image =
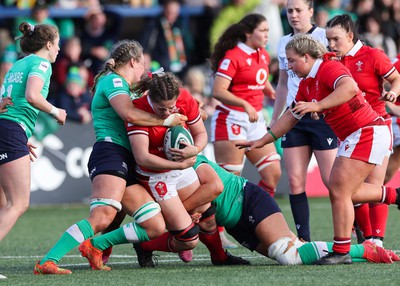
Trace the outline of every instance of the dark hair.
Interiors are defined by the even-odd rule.
[[[55,26],[46,24],[42,24],[32,25],[27,22],[23,22],[19,25],[18,29],[22,32],[22,36],[15,39],[20,41],[20,46],[23,53],[31,54],[36,52],[42,49],[50,41],[52,44],[59,35],[58,28]]]
[[[95,88],[100,77],[110,71],[119,74],[116,72],[116,68],[120,67],[124,65],[129,62],[133,58],[138,63],[143,54],[143,49],[141,45],[137,41],[133,40],[122,40],[113,45],[111,50],[110,59],[106,61],[99,73],[95,76],[94,80],[94,84],[91,90],[92,94],[96,93],[95,92]]]
[[[359,38],[357,30],[358,30],[357,26],[348,14],[341,14],[343,15],[338,15],[333,18],[327,22],[326,28],[332,28],[338,26],[345,30],[347,33],[352,32],[354,36],[353,37],[353,43],[357,42]]]
[[[302,2],[306,4],[308,7],[308,9],[314,8],[314,1],[312,0],[302,0]],[[288,2],[290,0],[286,1]]]
[[[261,14],[249,14],[240,20],[239,22],[229,26],[221,36],[216,44],[213,52],[210,58],[211,68],[214,73],[217,71],[219,63],[225,55],[227,51],[233,48],[237,45],[239,41],[244,42],[246,41],[246,33],[252,33],[259,25],[261,23],[268,20]]]
[[[148,91],[148,95],[153,102],[158,103],[164,101],[173,99],[178,97],[182,86],[181,82],[174,74],[170,72],[164,73],[156,73],[152,74],[152,77],[146,77],[140,80],[135,86],[133,90],[135,93],[140,94],[145,93],[143,92]]]

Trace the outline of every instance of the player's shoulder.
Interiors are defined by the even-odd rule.
[[[228,58],[232,60],[233,60],[237,59],[241,57],[246,53],[238,46],[240,45],[236,45],[235,47],[231,49],[226,52],[224,58]]]
[[[52,70],[51,63],[47,60],[43,58],[33,54],[32,54],[25,57],[18,61],[21,65],[19,66],[24,67],[27,69],[41,71],[45,73]]]

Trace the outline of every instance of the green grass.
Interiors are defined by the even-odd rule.
[[[80,257],[76,248],[61,260],[61,265],[73,270],[73,274],[65,276],[39,276],[33,275],[33,266],[48,250],[65,230],[73,223],[86,217],[88,213],[88,207],[80,205],[66,205],[68,206],[33,207],[19,220],[17,224],[4,240],[0,244],[0,273],[7,276],[8,280],[0,280],[0,285],[77,285],[81,286],[90,285],[194,285],[283,285],[386,285],[400,285],[399,264],[390,265],[362,263],[343,266],[279,266],[274,261],[251,252],[242,247],[230,251],[235,255],[240,255],[251,261],[252,266],[228,267],[212,267],[206,248],[200,243],[194,252],[194,259],[189,265],[179,261],[177,255],[169,253],[158,253],[159,266],[154,269],[140,269],[136,261],[136,257],[131,245],[124,245],[115,247],[109,263],[113,268],[111,272],[91,271],[85,258]],[[312,235],[313,240],[332,240],[332,224],[329,200],[325,198],[310,199]],[[390,206],[390,213],[385,242],[385,247],[400,250],[400,245],[399,235],[400,231],[399,218],[400,214],[396,208]],[[293,223],[287,198],[281,198],[277,200],[290,226],[294,230]]]

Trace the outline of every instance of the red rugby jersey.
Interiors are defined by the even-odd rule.
[[[356,96],[347,102],[338,106],[327,109],[322,112],[328,125],[329,125],[340,140],[344,140],[348,136],[360,128],[366,126],[375,120],[378,116],[365,99],[360,90]],[[298,92],[296,97],[296,101],[305,101],[309,102],[316,101],[320,101],[332,93],[334,90],[338,81],[344,77],[351,77],[350,71],[343,65],[339,62],[330,60],[326,61],[316,61],[316,63],[308,76],[301,81]]]
[[[126,128],[128,136],[131,136],[139,134],[146,135],[149,137],[149,152],[162,158],[166,158],[163,146],[163,142],[166,131],[169,127],[161,126],[148,127],[142,126],[138,126],[130,123],[126,123]],[[199,121],[201,117],[199,110],[197,101],[193,97],[187,90],[181,89],[180,94],[176,103],[176,108],[173,113],[179,113],[188,117],[187,125],[191,125]],[[149,100],[149,97],[146,95],[138,99],[135,99],[133,102],[136,108],[143,110],[150,113],[155,113],[153,109]],[[145,168],[141,167],[144,171],[155,172],[161,172],[158,170],[152,170]]]
[[[385,107],[385,102],[379,99],[383,92],[383,80],[392,74],[395,70],[395,68],[390,60],[384,53],[384,52],[378,49],[363,45],[359,40],[346,56],[342,57],[341,62],[347,67],[348,67],[354,79],[368,102],[372,107],[380,116],[385,117],[388,115]]]
[[[239,43],[236,47],[226,52],[224,57],[219,64],[219,67],[216,74],[225,78],[232,82],[228,90],[236,96],[245,100],[251,104],[258,112],[263,108],[263,101],[264,95],[263,91],[267,80],[269,71],[268,66],[270,62],[270,57],[268,53],[264,48],[255,50],[249,47],[243,43]],[[245,111],[242,107],[224,104],[226,106],[232,109],[240,111]]]

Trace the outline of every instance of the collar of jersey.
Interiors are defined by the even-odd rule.
[[[243,42],[239,42],[237,46],[243,51],[247,54],[250,55],[253,53],[257,52],[257,50],[255,50],[248,46],[244,43]]]
[[[363,45],[361,41],[359,40],[358,40],[353,47],[345,56],[355,56],[356,53],[361,49]]]
[[[316,75],[319,69],[319,68],[323,61],[322,59],[317,59],[313,65],[309,73],[306,78],[313,77],[311,78],[315,78]]]

